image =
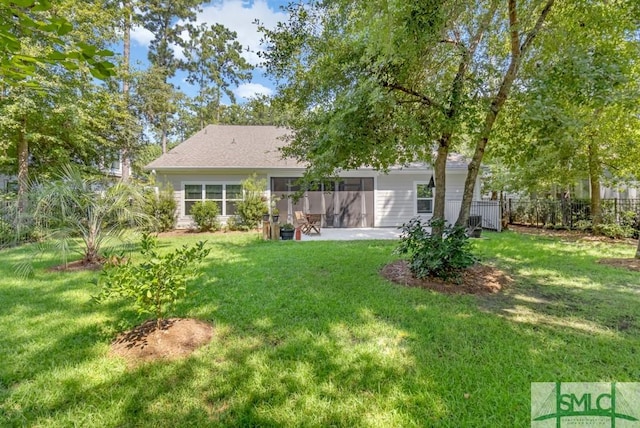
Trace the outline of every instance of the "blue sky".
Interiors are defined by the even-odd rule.
[[[286,14],[281,11],[280,7],[289,3],[284,0],[219,0],[204,4],[197,18],[197,23],[222,24],[238,34],[238,41],[245,47],[250,49],[244,55],[247,60],[256,67],[259,63],[257,52],[261,50],[260,41],[261,35],[253,21],[257,19],[269,28],[273,28],[278,22],[286,20]],[[269,95],[273,93],[274,84],[269,78],[264,76],[264,69],[256,68],[251,82],[242,84],[233,90],[238,102],[243,102],[257,94],[265,94]],[[147,58],[148,46],[153,37],[149,32],[141,28],[135,28],[132,34],[132,66],[139,62],[138,68],[147,68]],[[178,86],[189,95],[193,95],[193,90],[184,80],[184,74],[179,72],[173,80],[174,84]],[[176,56],[180,56],[179,51]]]

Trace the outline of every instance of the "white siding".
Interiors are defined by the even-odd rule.
[[[171,184],[174,190],[174,195],[178,204],[177,211],[178,215],[177,220],[177,228],[189,228],[194,226],[192,217],[185,214],[184,209],[184,183],[227,183],[232,184],[239,183],[247,178],[249,174],[159,174],[156,181],[160,184]],[[225,223],[228,217],[224,216],[220,216],[220,222]],[[257,179],[266,179],[267,175],[257,175]]]
[[[406,173],[382,175],[378,176],[377,180],[375,208],[375,227],[397,227],[417,216],[415,182],[427,182],[431,176],[431,171],[420,174],[410,174]],[[462,201],[466,170],[447,172],[446,183],[446,201]],[[449,223],[454,223],[459,213],[448,210],[445,214],[445,218]],[[479,200],[479,183],[476,184],[474,194],[474,200]],[[431,215],[420,215],[424,220],[431,219]]]
[[[374,227],[398,227],[417,215],[415,188],[415,182],[428,182],[432,172],[414,173],[403,171],[377,175],[375,179]],[[184,183],[238,183],[247,178],[248,172],[235,171],[224,174],[208,173],[191,174],[185,173],[165,174],[158,174],[157,179],[158,184],[170,183],[173,187],[178,205],[178,227],[190,227],[193,223],[191,217],[184,214]],[[466,170],[456,170],[448,172],[446,186],[447,200],[460,201],[463,193]],[[265,173],[258,174],[258,178],[268,179],[272,177],[293,177],[301,175],[299,171],[273,170]],[[350,174],[340,174],[344,176],[363,176],[376,174],[369,171],[369,175],[361,171]],[[448,212],[447,217],[448,222],[455,222],[458,213]],[[477,183],[474,200],[479,200],[480,187]],[[269,193],[270,180],[267,180],[267,197]],[[425,215],[424,220],[430,219],[430,215]],[[226,222],[226,217],[221,217],[222,222]]]

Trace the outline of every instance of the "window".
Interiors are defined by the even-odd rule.
[[[417,209],[417,214],[429,214],[433,213],[433,188],[426,183],[416,183]]]
[[[184,184],[185,199],[184,210],[186,215],[191,215],[191,209],[196,202],[201,201],[213,201],[217,203],[220,210],[220,214],[224,216],[233,215],[236,213],[236,206],[237,202],[243,200],[243,190],[241,184]]]

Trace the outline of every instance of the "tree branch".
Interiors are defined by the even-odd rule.
[[[416,97],[418,101],[427,106],[442,109],[442,106],[438,103],[434,101],[430,98],[411,89],[405,87],[396,83],[381,82],[384,87],[401,92]]]
[[[528,34],[525,40],[520,47],[520,51],[525,52],[527,51],[533,40],[536,37],[548,15],[555,1],[556,0],[548,0],[538,18],[534,27]]]
[[[508,10],[510,30],[511,48],[512,56],[519,56],[521,52],[520,42],[520,38],[518,26],[519,26],[516,5],[516,0],[508,0]]]

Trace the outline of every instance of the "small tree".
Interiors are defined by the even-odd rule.
[[[192,247],[184,246],[167,254],[161,255],[157,250],[157,239],[147,234],[143,234],[141,242],[141,255],[144,261],[140,264],[132,264],[131,259],[121,256],[117,256],[108,261],[101,275],[99,283],[102,287],[101,291],[95,300],[101,302],[112,297],[118,296],[133,299],[135,303],[135,307],[139,314],[147,313],[156,315],[156,326],[160,330],[168,306],[175,305],[178,299],[185,296],[188,282],[200,276],[197,267],[209,253],[211,249],[205,248],[205,242],[201,241]]]
[[[255,173],[242,182],[244,193],[244,200],[237,203],[236,207],[240,222],[250,228],[255,228],[260,224],[263,214],[268,213],[269,207],[264,194],[266,190],[266,179],[258,179]]]
[[[220,210],[217,203],[213,201],[198,201],[191,207],[191,214],[200,231],[216,231],[220,230],[220,223],[218,219],[220,212]]]
[[[74,245],[76,237],[80,237],[83,244],[83,260],[85,264],[99,263],[101,259],[101,249],[108,240],[121,236],[133,227],[147,225],[154,221],[141,210],[143,197],[138,188],[122,182],[111,183],[100,177],[86,175],[76,166],[66,165],[56,179],[45,184],[37,184],[31,187],[36,194],[36,205],[34,214],[35,222],[42,227],[45,237],[58,244],[66,265],[68,251]]]

